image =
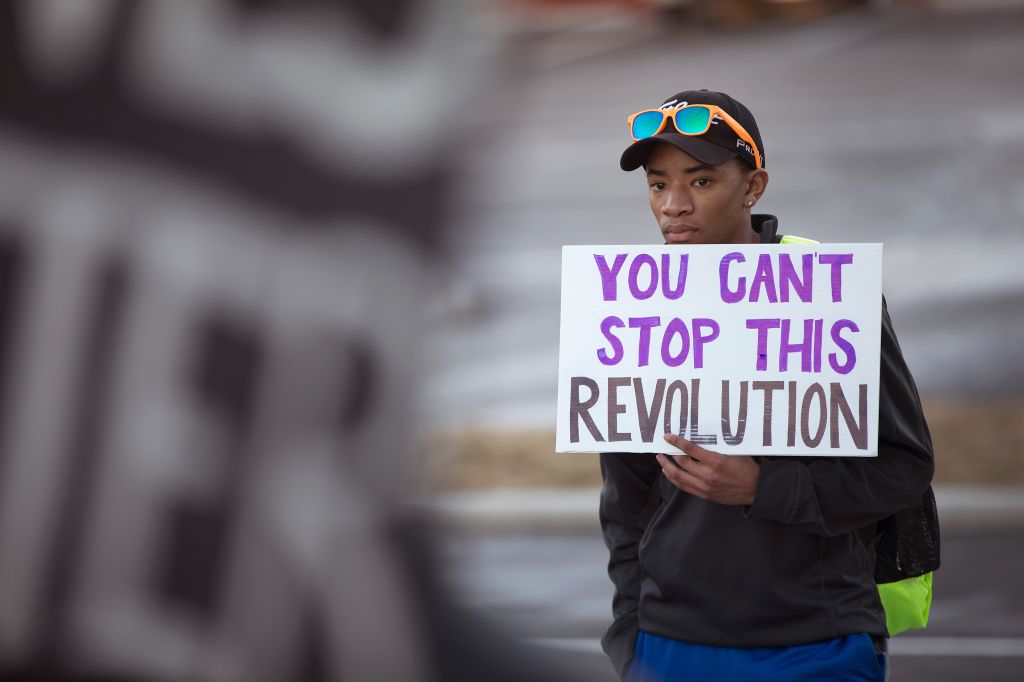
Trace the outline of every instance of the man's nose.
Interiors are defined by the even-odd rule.
[[[688,214],[692,212],[693,206],[690,193],[682,189],[676,189],[666,193],[664,202],[661,210],[663,215],[671,217]]]

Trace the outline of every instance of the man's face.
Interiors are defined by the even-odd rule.
[[[765,171],[755,171],[736,161],[731,161],[715,166],[706,165],[671,144],[659,143],[652,148],[646,159],[646,173],[651,208],[666,242],[670,244],[694,244],[749,243],[757,239],[751,228],[748,201],[757,202],[768,180]]]

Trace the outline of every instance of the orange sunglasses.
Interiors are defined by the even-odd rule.
[[[762,167],[760,150],[748,132],[729,114],[716,105],[700,104],[692,104],[670,109],[649,109],[636,112],[626,119],[633,140],[637,141],[660,134],[666,128],[668,121],[672,120],[675,127],[679,133],[691,136],[698,136],[707,133],[715,117],[721,118],[736,134],[740,139],[751,146],[758,170]]]

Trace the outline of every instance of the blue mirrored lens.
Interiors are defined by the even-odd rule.
[[[707,131],[710,119],[710,109],[700,106],[691,106],[677,112],[674,120],[676,126],[680,132],[687,134],[702,134]]]
[[[632,135],[637,140],[646,138],[655,134],[664,119],[664,114],[660,112],[652,112],[643,113],[639,115],[633,120],[632,127]]]

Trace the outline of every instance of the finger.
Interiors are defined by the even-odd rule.
[[[659,454],[657,457],[663,469],[666,467],[677,468],[681,468],[702,481],[709,482],[711,473],[710,469],[705,465],[685,454],[679,455],[669,455]]]
[[[681,466],[687,455],[668,455],[660,453],[655,456],[659,463],[663,468],[667,466],[672,467],[677,467]]]
[[[688,455],[700,459],[702,454],[706,452],[703,448],[680,436],[672,433],[665,433],[664,438],[667,442],[681,450]]]
[[[726,456],[711,450],[706,450],[696,443],[674,433],[665,433],[665,441],[671,443],[695,460],[702,462],[724,458]]]
[[[670,432],[666,432],[663,436],[665,441],[682,451],[688,442],[680,436]]]
[[[685,455],[673,455],[671,458],[677,466],[698,478],[706,482],[710,482],[712,473],[710,467],[693,457]]]
[[[687,493],[706,499],[709,492],[706,482],[684,469],[671,463],[667,463],[662,465],[662,472],[669,481],[678,488]]]
[[[690,457],[684,453],[680,455],[670,455],[669,458],[675,462],[679,466],[683,466],[687,463],[691,461]]]

